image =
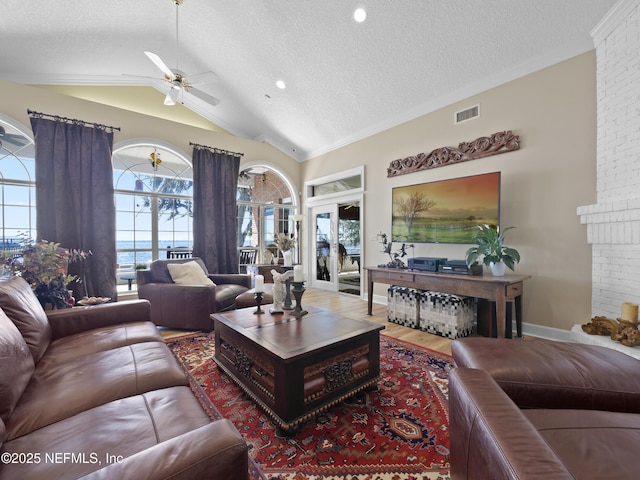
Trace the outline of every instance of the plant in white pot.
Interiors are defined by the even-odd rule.
[[[515,266],[520,260],[520,255],[518,251],[513,248],[504,245],[504,234],[509,230],[516,227],[507,227],[501,230],[498,226],[485,224],[479,226],[480,231],[475,238],[477,245],[468,249],[465,255],[467,264],[470,266],[482,258],[482,263],[490,267],[494,276],[503,276],[505,272],[505,266],[514,271]]]

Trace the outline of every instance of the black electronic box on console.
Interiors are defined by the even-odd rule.
[[[483,275],[483,268],[481,264],[475,263],[469,267],[465,260],[447,260],[444,264],[439,266],[439,272],[445,273],[449,273],[471,275]]]
[[[416,257],[408,259],[408,268],[417,270],[435,272],[439,272],[439,267],[447,262],[447,258],[423,257]]]

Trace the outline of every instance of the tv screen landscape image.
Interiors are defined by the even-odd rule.
[[[478,231],[477,225],[485,224],[499,225],[500,209],[500,172],[489,173],[393,188],[392,193],[392,241],[397,242],[426,243],[445,243],[472,244]]]

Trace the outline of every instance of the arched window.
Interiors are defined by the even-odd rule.
[[[193,244],[192,224],[193,210],[193,174],[191,161],[185,154],[170,146],[158,141],[145,141],[143,142],[130,142],[124,146],[115,147],[113,155],[114,180],[116,211],[116,232],[118,263],[118,279],[120,284],[131,278],[133,269],[147,266],[153,260],[172,256],[178,252],[185,256],[190,256]]]
[[[0,115],[0,203],[2,222],[2,242],[0,248],[4,251],[22,250],[21,240],[35,239],[36,233],[35,188],[35,152],[34,143],[28,132],[27,128],[22,126],[11,118]]]
[[[254,263],[275,263],[283,261],[276,245],[276,235],[281,234],[295,238],[295,223],[292,218],[296,207],[292,191],[288,183],[279,173],[272,169],[264,166],[255,166],[241,170],[238,181],[237,200],[237,235],[239,248],[253,248],[257,249],[257,255]]]

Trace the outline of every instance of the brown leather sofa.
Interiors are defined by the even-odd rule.
[[[247,445],[228,419],[211,421],[189,388],[187,378],[150,319],[149,301],[139,300],[45,312],[27,283],[21,277],[3,277],[0,284],[0,479],[88,478],[93,479],[174,479],[205,478],[248,479]]]
[[[172,328],[211,331],[214,326],[209,314],[235,308],[235,300],[237,296],[245,292],[251,288],[251,276],[246,274],[209,274],[203,262],[200,258],[195,257],[186,259],[156,260],[150,264],[150,270],[137,270],[137,285],[139,298],[148,300],[151,304],[151,321],[157,325]],[[168,263],[185,263],[191,261],[197,262],[215,285],[184,285],[174,283],[167,267]]]
[[[640,473],[640,457],[636,454],[640,440],[640,361],[623,353],[603,347],[541,340],[514,340],[470,337],[455,340],[451,348],[456,367],[451,371],[449,389],[451,457],[451,479],[636,479]]]

